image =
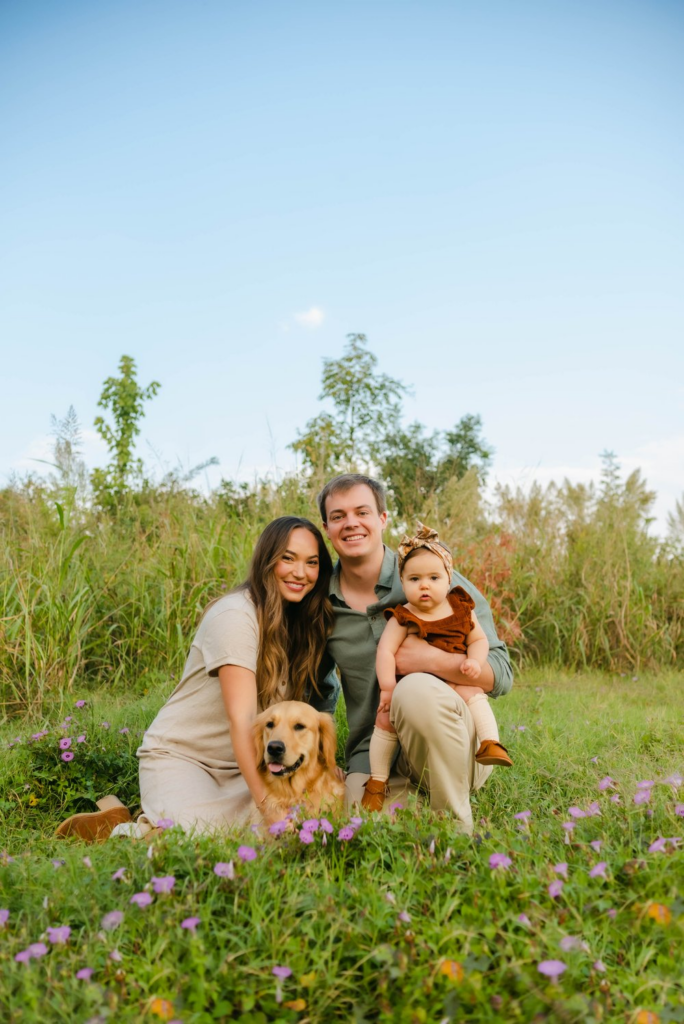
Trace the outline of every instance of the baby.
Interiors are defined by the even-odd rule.
[[[366,784],[362,805],[368,811],[382,810],[391,767],[398,744],[396,733],[390,723],[389,713],[393,692],[397,684],[395,654],[407,636],[412,634],[449,653],[463,653],[467,655],[460,667],[461,673],[474,682],[479,677],[489,651],[488,640],[473,611],[474,601],[462,587],[451,588],[453,563],[450,549],[440,541],[436,532],[420,524],[416,536],[403,538],[398,550],[399,572],[407,603],[384,612],[387,623],[378,646],[376,668],[380,692],[380,702],[370,746],[371,777]],[[480,745],[475,757],[479,764],[511,766],[512,762],[505,748],[500,744],[497,724],[485,693],[480,687],[451,684],[467,704],[476,727]]]

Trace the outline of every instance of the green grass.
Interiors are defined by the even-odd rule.
[[[171,828],[152,847],[122,839],[94,847],[52,838],[60,818],[106,792],[116,791],[135,809],[137,798],[134,751],[142,731],[166,696],[159,686],[137,699],[74,692],[69,704],[57,705],[45,721],[0,729],[0,851],[0,906],[10,913],[0,937],[0,1019],[12,1022],[180,1020],[188,1024],[216,1021],[465,1021],[632,1022],[645,1009],[662,1021],[684,1021],[682,971],[684,846],[648,853],[657,838],[684,836],[684,819],[675,812],[684,795],[662,780],[682,770],[683,677],[564,676],[540,672],[528,675],[494,708],[515,765],[511,771],[497,770],[475,801],[476,836],[458,835],[452,819],[412,807],[399,810],[393,820],[365,821],[349,842],[340,838],[317,831],[311,844],[301,844],[297,832],[266,841],[252,834],[191,838]],[[128,901],[158,876],[175,876],[173,891],[141,909]],[[570,806],[586,809],[597,800],[602,814],[578,819],[571,835],[564,828]],[[86,734],[68,765],[59,759],[58,738]],[[539,962],[559,959],[568,966],[556,983],[538,973]],[[557,899],[547,893],[559,862],[567,862],[567,879]],[[16,963],[15,954],[40,941],[49,946],[46,956]],[[50,945],[45,930],[64,924],[72,929],[66,945]],[[654,780],[650,802],[635,806],[633,799],[639,780]],[[103,932],[101,918],[112,909],[125,912],[122,924]],[[491,870],[488,860],[494,852],[508,855],[512,866]],[[217,877],[215,863],[233,861],[235,878]],[[257,857],[244,863],[237,854],[240,844],[254,847]],[[281,984],[272,973],[275,964],[292,968]],[[180,926],[191,915],[201,919],[195,934]],[[617,780],[618,790],[597,788],[604,775]],[[589,876],[597,862],[606,862],[606,878]],[[91,980],[76,980],[76,971],[93,968]],[[88,696],[86,708],[76,712],[72,700]],[[527,825],[513,817],[524,809],[532,812]],[[578,948],[563,950],[559,944],[572,937]],[[27,743],[43,727],[49,735]],[[71,714],[66,733],[58,725]]]

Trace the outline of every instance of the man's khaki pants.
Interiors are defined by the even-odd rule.
[[[398,683],[392,697],[390,720],[396,730],[401,747],[401,752],[388,783],[391,795],[385,801],[385,810],[411,792],[421,791],[428,794],[431,810],[450,809],[460,821],[462,830],[470,834],[474,830],[469,794],[483,785],[491,772],[491,766],[480,766],[475,760],[477,741],[475,726],[465,701],[446,683],[429,673],[413,673],[402,678]],[[368,774],[355,772],[348,775],[346,781],[348,807],[360,802]]]

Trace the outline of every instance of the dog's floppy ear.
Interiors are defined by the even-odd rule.
[[[256,760],[257,768],[260,768],[264,762],[265,750],[263,737],[264,725],[263,712],[255,720],[252,727],[252,733],[256,750]]]
[[[333,770],[336,763],[336,751],[337,747],[336,738],[336,730],[334,721],[331,715],[324,713],[319,713],[319,760],[327,770]]]

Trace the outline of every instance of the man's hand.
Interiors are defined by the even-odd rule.
[[[402,643],[396,654],[397,674],[406,675],[415,672],[424,672],[432,674],[448,682],[469,686],[470,679],[461,672],[461,665],[467,659],[464,654],[448,653],[430,645],[424,640],[410,635]],[[488,661],[481,668],[481,673],[476,684],[485,692],[489,692],[493,689],[494,681],[493,671]]]
[[[472,680],[478,679],[482,670],[479,662],[474,659],[466,658],[460,666],[460,670],[463,675]]]
[[[447,659],[450,666],[455,668],[465,659],[465,655],[455,654],[448,654],[431,645],[426,641],[414,635],[409,635],[400,646],[396,654],[397,674],[404,675],[416,672],[426,672],[442,677],[444,664],[440,662],[439,655]]]

